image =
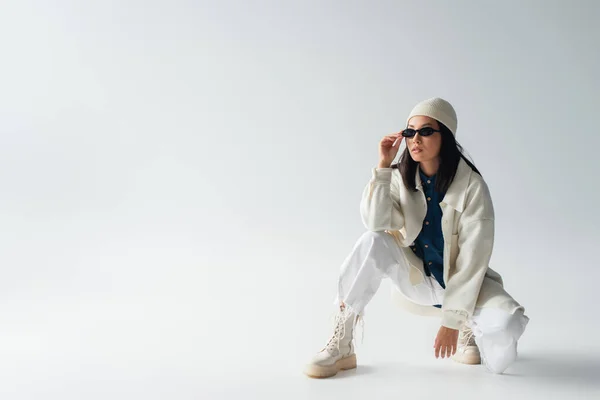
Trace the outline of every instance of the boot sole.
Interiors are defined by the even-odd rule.
[[[326,378],[334,376],[340,371],[353,369],[357,367],[356,355],[354,354],[350,356],[339,360],[334,364],[330,366],[308,365],[303,373],[312,378]]]
[[[480,355],[470,355],[468,356],[462,355],[458,357],[455,355],[456,356],[452,356],[453,361],[457,362],[462,364],[473,365],[481,364],[481,359]]]

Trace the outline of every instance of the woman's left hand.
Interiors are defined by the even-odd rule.
[[[434,343],[435,355],[437,359],[441,354],[441,358],[448,357],[455,354],[456,350],[459,332],[458,330],[449,328],[441,325]]]

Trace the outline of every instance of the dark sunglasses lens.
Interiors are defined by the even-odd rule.
[[[433,134],[435,132],[433,128],[427,127],[426,128],[422,128],[420,131],[420,135],[423,136],[429,136]]]
[[[413,137],[415,134],[416,133],[415,130],[411,129],[406,129],[402,132],[402,136],[405,137]]]

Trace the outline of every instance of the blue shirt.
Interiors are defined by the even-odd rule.
[[[427,276],[433,275],[439,284],[445,289],[445,285],[443,277],[443,257],[444,241],[442,231],[442,210],[439,204],[442,200],[445,194],[435,191],[435,180],[436,176],[428,177],[421,171],[419,170],[424,192],[427,202],[427,211],[422,228],[413,246],[411,247],[418,257],[423,260],[425,272]]]

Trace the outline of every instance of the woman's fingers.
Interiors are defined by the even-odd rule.
[[[383,137],[382,142],[383,140],[388,141],[393,141],[397,139],[402,137],[398,132],[397,134],[387,135]]]
[[[434,347],[434,353],[436,358],[450,358],[456,353],[457,347],[456,343],[452,339],[444,338],[445,337],[440,338],[436,337],[433,347]]]
[[[438,358],[449,358],[456,353],[456,347],[435,342],[434,346],[435,350],[435,357]]]
[[[400,137],[396,136],[390,136],[388,137],[384,137],[381,142],[384,143],[392,143],[398,139]]]

